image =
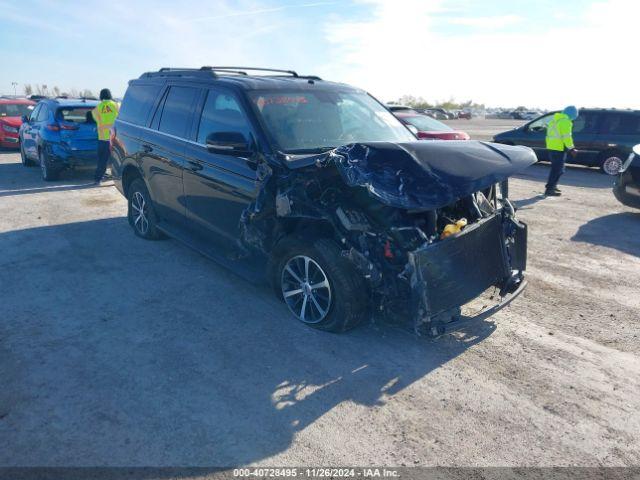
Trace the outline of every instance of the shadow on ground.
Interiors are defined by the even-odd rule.
[[[51,191],[60,191],[75,190],[94,187],[93,182],[94,169],[86,169],[74,171],[63,171],[57,181],[45,182],[40,175],[40,170],[38,166],[25,167],[19,162],[14,163],[0,163],[0,197],[27,194],[39,193]],[[9,151],[8,153],[16,153]]]
[[[492,323],[481,322],[460,337],[448,336],[432,343],[396,329],[367,325],[342,336],[318,332],[297,323],[268,289],[256,288],[174,241],[149,242],[134,237],[124,217],[6,232],[0,235],[0,281],[4,313],[0,328],[0,442],[6,446],[0,453],[0,465],[244,465],[286,451],[296,435],[328,415],[342,415],[344,422],[333,422],[315,435],[348,437],[355,425],[366,430],[371,407],[382,406],[409,386],[494,332]]]
[[[640,213],[623,212],[604,216],[591,220],[580,227],[576,233],[571,239],[573,241],[583,242],[615,249],[628,254],[640,257]]]
[[[609,176],[602,173],[598,169],[572,165],[567,165],[566,173],[561,177],[559,184],[560,188],[564,185],[575,187],[602,188],[612,188],[615,177]],[[543,190],[548,178],[550,166],[545,162],[538,162],[528,168],[523,172],[513,177],[543,183],[541,187]]]

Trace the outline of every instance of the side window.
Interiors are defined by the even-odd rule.
[[[636,135],[640,134],[640,115],[629,113],[608,113],[605,117],[602,128],[602,133],[605,134],[630,135],[636,134]]]
[[[39,103],[31,113],[29,117],[29,119],[31,122],[35,122],[39,113],[40,109],[41,111],[42,105],[40,104]]]
[[[35,121],[38,122],[42,122],[47,120],[49,111],[46,105],[41,105],[40,109],[38,113]]]
[[[198,130],[197,143],[206,144],[207,137],[212,134],[222,132],[240,132],[249,144],[251,137],[251,129],[249,121],[241,109],[236,99],[231,95],[213,90],[208,90],[207,97],[202,112]]]
[[[119,114],[120,119],[134,124],[146,126],[146,119],[160,91],[161,86],[155,85],[132,85],[126,91]]]
[[[529,130],[534,131],[542,131],[546,130],[548,124],[552,119],[554,114],[549,114],[538,119],[529,124]]]
[[[573,121],[573,134],[578,133],[589,134],[596,133],[597,130],[598,114],[593,112],[580,112],[579,116]]]
[[[159,131],[172,135],[184,138],[189,126],[195,100],[199,92],[197,88],[172,86],[167,95],[162,112],[158,128]]]

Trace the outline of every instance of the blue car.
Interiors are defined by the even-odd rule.
[[[97,101],[78,99],[66,99],[58,98],[42,100],[38,103],[29,116],[25,116],[19,132],[21,160],[24,166],[40,165],[42,176],[45,181],[55,180],[63,170],[87,167],[95,168],[97,161],[97,144],[98,138],[96,124],[90,112],[98,103]]]

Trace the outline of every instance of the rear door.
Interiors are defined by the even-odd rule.
[[[602,120],[602,116],[600,112],[592,110],[581,110],[578,117],[573,122],[573,139],[575,147],[578,151],[576,157],[567,156],[567,160],[571,163],[576,163],[586,165],[596,165],[599,149],[595,143],[598,130]]]
[[[217,242],[225,250],[233,250],[240,235],[239,223],[243,212],[255,198],[256,164],[254,158],[246,158],[210,151],[206,148],[206,138],[214,132],[240,132],[249,144],[254,142],[255,134],[239,98],[229,91],[217,88],[210,88],[205,91],[200,117],[194,129],[193,141],[187,144],[186,151],[188,162],[184,175],[184,186],[187,203],[187,217],[194,228],[209,239]]]
[[[186,206],[183,187],[183,170],[186,164],[185,153],[186,138],[191,129],[194,109],[200,93],[200,88],[186,86],[170,85],[166,90],[153,118],[151,126],[140,145],[142,164],[154,204],[161,221],[177,226],[184,224]]]

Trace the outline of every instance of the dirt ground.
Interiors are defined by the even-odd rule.
[[[389,327],[369,324],[344,335],[321,333],[298,324],[269,290],[255,287],[175,241],[146,242],[134,236],[125,220],[125,201],[112,186],[90,187],[90,175],[67,175],[57,182],[42,183],[37,168],[23,168],[16,153],[0,152],[0,466],[125,465],[228,465],[436,465],[461,466],[640,465],[640,213],[618,204],[611,192],[612,179],[594,170],[571,166],[561,182],[562,198],[542,198],[547,165],[534,165],[511,182],[511,195],[530,228],[528,290],[509,307],[459,333],[428,341]],[[492,129],[474,119],[461,122],[477,137]]]

